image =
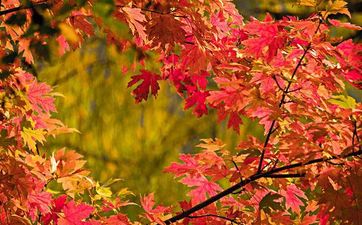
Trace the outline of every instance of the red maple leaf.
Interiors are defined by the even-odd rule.
[[[242,42],[245,46],[247,52],[255,56],[256,58],[263,57],[268,61],[270,61],[277,54],[278,50],[284,46],[286,42],[287,38],[286,34],[279,24],[273,21],[269,13],[263,22],[255,20],[246,25],[245,28],[246,30],[252,37]]]
[[[143,80],[140,85],[136,86],[138,87],[131,92],[135,95],[136,103],[142,102],[140,101],[144,100],[147,100],[150,91],[152,92],[150,93],[156,97],[159,89],[160,88],[158,82],[161,78],[160,76],[154,73],[150,72],[146,70],[141,70],[141,74],[137,75],[131,77],[132,80],[129,82],[127,87],[130,87],[137,83],[141,80]]]
[[[332,19],[327,20],[334,26],[348,29],[353,30],[362,30],[362,26],[361,28],[360,26],[349,23],[345,23],[338,20]]]
[[[190,177],[192,176],[187,176],[181,180],[181,184],[182,183],[190,187],[196,187],[196,188],[190,191],[189,194],[192,199],[193,202],[200,202],[206,199],[207,195],[206,194],[210,195],[208,196],[213,196],[218,193],[217,192],[222,190],[222,189],[219,185],[214,182],[209,181],[208,179],[203,176],[196,176]]]
[[[195,105],[193,112],[197,117],[201,117],[203,114],[207,114],[207,108],[205,102],[206,98],[209,96],[209,92],[205,91],[195,91],[186,99],[185,108],[186,109],[190,108]]]
[[[232,127],[238,134],[240,131],[240,123],[241,125],[243,121],[242,120],[238,114],[233,112],[232,114],[231,112],[228,123],[228,128]]]
[[[82,204],[76,205],[75,201],[71,201],[66,204],[66,205],[63,210],[64,214],[64,217],[60,218],[58,222],[59,225],[84,225],[88,224],[83,221],[83,220],[87,218],[93,211],[94,209],[93,207],[86,204]]]
[[[105,219],[104,222],[105,224],[110,225],[129,225],[130,223],[130,222],[127,216],[123,214],[119,213],[119,214],[111,216],[111,217]]]
[[[188,154],[182,154],[178,157],[185,163],[176,163],[174,162],[164,170],[165,172],[172,173],[177,177],[179,177],[188,174],[194,174],[199,172],[198,169],[198,162],[192,155]]]
[[[58,214],[60,212],[61,212],[65,205],[65,204],[67,197],[66,195],[62,195],[52,201],[54,205],[51,211],[52,212],[50,212],[46,214],[42,217],[42,222],[46,225],[50,224],[53,220],[56,225],[59,217]]]
[[[49,206],[52,200],[51,195],[50,193],[46,192],[41,192],[39,193],[33,193],[28,196],[29,211],[30,217],[33,219],[31,220],[35,220],[37,215],[37,211],[38,211],[43,214],[46,213],[50,212]]]
[[[141,199],[141,204],[143,208],[146,212],[145,214],[146,218],[150,220],[151,222],[155,222],[158,224],[164,224],[162,219],[163,215],[171,212],[171,208],[158,205],[160,206],[155,206],[154,194],[152,193],[142,198]]]

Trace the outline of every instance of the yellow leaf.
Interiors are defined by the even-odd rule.
[[[68,41],[72,43],[75,43],[79,41],[79,38],[74,29],[70,26],[64,23],[60,23],[62,24],[59,24],[59,29],[60,27],[61,32],[63,35],[67,40]]]
[[[133,192],[132,194],[132,192],[127,189],[129,188],[125,188],[121,189],[118,193],[118,196],[122,196],[131,195],[135,196]]]
[[[110,198],[112,196],[112,192],[110,188],[109,187],[99,186],[98,182],[97,184],[96,189],[97,194],[98,194],[103,197]]]
[[[24,142],[24,145],[27,146],[34,152],[36,151],[36,143],[37,141],[41,143],[44,143],[42,142],[46,141],[44,135],[45,135],[45,131],[42,129],[38,129],[34,130],[26,128],[23,128],[23,131],[21,131],[21,136]]]
[[[336,14],[341,13],[339,14],[344,14],[351,18],[351,15],[347,7],[347,2],[343,0],[329,0],[328,3],[328,5],[326,11],[322,11],[322,14],[325,19],[330,15]]]
[[[220,139],[216,139],[214,140],[210,138],[208,139],[201,139],[202,142],[204,142],[197,145],[195,146],[198,147],[199,147],[209,151],[217,151],[225,147],[225,146]]]
[[[316,2],[315,0],[302,0],[298,2],[300,3],[299,4],[303,6],[306,6],[315,7],[317,3]]]

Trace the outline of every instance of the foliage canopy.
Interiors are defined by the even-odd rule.
[[[362,44],[330,35],[332,29],[346,29],[355,32],[362,28],[339,19],[352,17],[344,0],[300,0],[296,5],[310,8],[311,14],[305,20],[290,15],[277,20],[268,13],[262,21],[252,18],[245,20],[239,13],[232,2],[227,0],[207,1],[188,0],[154,1],[103,0],[95,1],[76,0],[70,1],[27,1],[9,0],[1,2],[0,91],[1,144],[0,149],[0,224],[58,224],[62,225],[135,224],[149,223],[160,224],[304,224],[359,223],[362,218],[361,162],[362,146],[362,105],[346,93],[346,83],[362,90]],[[165,167],[165,172],[170,173],[181,183],[189,188],[187,200],[180,202],[178,206],[156,205],[153,194],[142,196],[140,204],[144,210],[138,221],[132,221],[121,211],[125,206],[135,204],[125,199],[131,193],[125,189],[113,194],[110,187],[117,179],[101,184],[92,179],[84,166],[86,162],[78,152],[62,148],[52,153],[41,147],[49,136],[78,131],[67,127],[52,115],[57,111],[53,101],[57,95],[48,84],[38,81],[34,61],[62,55],[81,47],[85,40],[95,35],[104,35],[115,50],[125,55],[118,68],[124,73],[133,74],[128,83],[137,104],[159,94],[160,82],[171,85],[183,100],[184,110],[191,109],[196,117],[206,116],[211,110],[217,112],[218,120],[227,122],[228,127],[239,133],[244,117],[257,122],[265,129],[262,141],[252,136],[240,142],[235,150],[229,151],[220,139],[203,139],[198,146],[203,149],[199,154],[180,154],[180,161]],[[50,46],[57,47],[59,52],[52,52]]]

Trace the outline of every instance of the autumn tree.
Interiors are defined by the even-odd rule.
[[[307,19],[287,16],[277,21],[268,14],[263,20],[243,18],[229,0],[209,1],[143,1],[109,0],[91,1],[80,0],[68,1],[12,1],[1,1],[0,91],[1,144],[0,153],[0,224],[139,224],[143,223],[164,224],[340,224],[359,224],[362,219],[361,161],[362,147],[362,105],[346,93],[347,82],[362,90],[362,45],[330,35],[332,29],[362,30],[359,26],[343,21],[351,17],[345,0],[300,0],[296,6],[309,8],[312,13]],[[220,139],[205,139],[197,146],[204,150],[197,154],[182,154],[178,163],[173,163],[164,171],[173,174],[177,180],[189,188],[188,196],[177,206],[156,205],[153,194],[143,196],[140,203],[145,212],[140,217],[139,222],[131,221],[122,211],[123,207],[132,203],[125,200],[128,189],[113,194],[109,186],[116,180],[103,184],[94,181],[84,167],[85,162],[80,154],[73,150],[61,149],[52,153],[41,147],[48,137],[75,131],[53,117],[55,112],[54,97],[58,96],[49,85],[38,81],[34,61],[48,58],[50,54],[62,55],[81,47],[85,39],[98,34],[105,35],[109,44],[115,46],[120,53],[135,52],[129,60],[120,62],[120,70],[134,74],[128,84],[137,103],[147,100],[151,96],[157,96],[162,81],[170,84],[184,101],[184,109],[191,109],[197,117],[206,116],[210,110],[217,111],[219,121],[226,120],[229,128],[238,133],[244,117],[257,121],[264,129],[263,140],[251,136],[247,141],[241,141],[236,149],[228,151]],[[147,63],[152,58],[160,67],[149,67]],[[51,185],[59,187],[56,192],[49,189]],[[50,51],[56,45],[58,52]]]

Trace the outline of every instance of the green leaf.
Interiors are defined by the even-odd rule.
[[[270,213],[271,211],[271,209],[276,210],[283,210],[283,209],[280,203],[274,201],[282,197],[281,195],[277,194],[268,193],[260,202],[259,204],[260,208],[264,210],[266,213]]]
[[[343,108],[350,109],[354,109],[356,107],[356,103],[355,99],[349,96],[343,95],[337,95],[328,100],[330,103],[335,104]]]

